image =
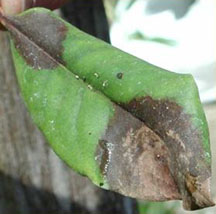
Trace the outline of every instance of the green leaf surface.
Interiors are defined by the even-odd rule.
[[[6,17],[0,14],[0,20],[10,32],[12,52],[18,80],[26,105],[34,121],[45,135],[48,141],[57,154],[72,168],[83,175],[88,176],[95,184],[128,196],[147,200],[160,201],[176,199],[182,199],[185,208],[190,210],[202,208],[213,205],[210,195],[209,187],[211,175],[211,160],[207,122],[200,101],[196,85],[191,75],[179,74],[164,70],[117,49],[95,38],[88,35],[67,23],[50,11],[42,8],[35,8],[27,11],[15,17]]]

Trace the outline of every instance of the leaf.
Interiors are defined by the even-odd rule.
[[[83,175],[87,176],[97,185],[131,197],[155,201],[182,199],[184,207],[189,210],[202,208],[214,205],[210,196],[211,160],[207,122],[200,102],[197,88],[191,75],[185,74],[178,74],[161,69],[115,48],[103,42],[80,31],[48,10],[38,8],[27,11],[16,17],[6,17],[0,14],[0,19],[10,32],[12,52],[18,80],[26,105],[34,121],[45,135],[55,152],[72,168]]]

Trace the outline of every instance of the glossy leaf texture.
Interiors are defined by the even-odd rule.
[[[6,17],[0,14],[0,20],[10,32],[12,52],[18,80],[26,105],[34,121],[45,135],[55,152],[72,168],[83,175],[87,176],[97,185],[120,193],[128,196],[146,200],[159,201],[182,199],[185,209],[194,210],[214,205],[210,195],[211,158],[207,123],[199,97],[196,85],[191,75],[187,74],[179,74],[164,70],[117,49],[106,43],[88,35],[67,23],[50,11],[42,8],[34,8],[14,17]]]

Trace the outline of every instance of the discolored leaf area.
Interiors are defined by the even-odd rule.
[[[67,23],[48,10],[37,8],[25,12],[15,17],[6,17],[0,14],[0,19],[9,31],[11,35],[11,44],[18,81],[27,107],[34,121],[45,135],[54,150],[68,165],[81,174],[87,176],[97,185],[131,197],[155,201],[182,199],[185,209],[192,210],[203,208],[214,205],[210,195],[211,159],[207,122],[200,102],[197,88],[191,75],[178,74],[164,70],[121,51],[95,38],[88,35]]]

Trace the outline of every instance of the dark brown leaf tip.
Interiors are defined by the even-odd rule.
[[[147,127],[148,127],[156,134],[157,134],[164,143],[170,154],[170,165],[169,165],[171,173],[174,178],[182,197],[185,208],[190,210],[196,207],[196,209],[211,206],[214,204],[211,200],[210,193],[210,183],[211,171],[210,164],[206,163],[204,150],[202,145],[202,136],[198,129],[195,128],[192,122],[191,116],[185,113],[182,107],[173,101],[167,100],[155,100],[148,96],[142,98],[136,99],[127,104],[123,104],[122,106],[132,113],[136,117],[143,121]],[[189,178],[193,177],[196,182],[193,186],[188,183]],[[198,187],[202,185],[202,189]],[[196,188],[196,192],[192,190]]]
[[[51,16],[48,12],[40,13],[36,12],[32,12],[24,15],[23,16],[11,17],[8,19],[7,26],[12,34],[15,42],[16,47],[29,65],[30,65],[35,69],[51,69],[56,67],[59,63],[64,64],[64,62],[62,59],[63,48],[62,43],[65,38],[66,38],[67,28],[64,23],[57,19]]]
[[[215,205],[216,204],[212,201],[209,189],[210,183],[210,178],[207,179],[203,181],[197,177],[193,177],[192,175],[188,174],[186,176],[186,189],[187,189],[189,194],[187,196],[184,201],[183,205],[185,209],[190,210],[195,210]]]
[[[182,199],[185,209],[190,210],[202,208],[215,205],[211,199],[209,187],[211,172],[209,164],[205,160],[205,156],[199,131],[193,127],[190,115],[187,115],[179,105],[172,101],[166,100],[155,100],[150,97],[143,98],[134,100],[127,104],[122,104],[123,109],[118,106],[114,105],[115,110],[115,114],[99,143],[97,148],[96,157],[102,173],[108,183],[110,189],[125,195],[146,200],[159,201]]]
[[[96,158],[101,168],[102,173],[107,181],[110,189],[128,196],[148,200],[161,201],[175,199],[180,199],[180,195],[174,180],[170,172],[170,153],[166,145],[159,137],[140,121],[124,110],[117,106],[115,106],[115,115],[99,144],[97,150]]]

